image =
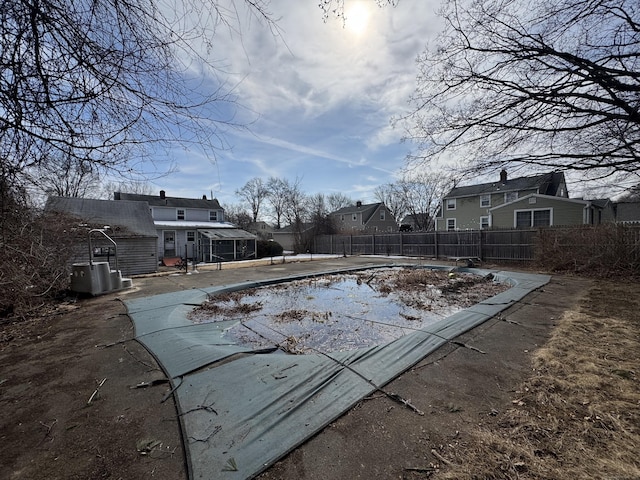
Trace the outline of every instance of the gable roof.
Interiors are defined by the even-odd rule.
[[[45,211],[64,213],[77,218],[81,221],[93,226],[100,226],[109,225],[116,236],[157,237],[156,229],[150,213],[148,203],[133,201],[118,201],[65,197],[49,197],[45,207]]]
[[[539,194],[557,196],[558,188],[564,183],[564,174],[561,172],[550,172],[548,173],[539,175],[509,179],[504,182],[499,181],[453,188],[444,198],[475,196],[499,192],[506,192],[530,190],[537,189]]]
[[[302,222],[297,228],[293,225],[290,224],[279,229],[273,229],[272,232],[274,235],[281,234],[291,234],[297,231],[301,232],[305,232],[313,228],[314,224],[310,222]]]
[[[363,204],[359,203],[355,205],[344,207],[331,213],[331,215],[351,215],[355,213],[362,213],[363,222],[366,223],[377,210],[380,206],[384,206],[384,204],[380,202],[377,203],[367,204]]]
[[[164,191],[161,191],[160,195],[149,195],[135,194],[120,192],[114,192],[114,199],[118,201],[126,200],[133,201],[142,201],[146,202],[151,206],[163,206],[177,208],[188,208],[211,209],[222,209],[217,199],[208,199],[204,198],[200,199],[195,199],[176,197],[169,197],[164,195]]]

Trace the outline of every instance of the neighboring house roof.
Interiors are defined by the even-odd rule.
[[[275,229],[272,233],[275,235],[280,234],[291,234],[295,232],[304,232],[309,230],[313,228],[315,224],[307,222],[303,222],[297,229],[294,225],[288,225],[279,229]]]
[[[634,222],[640,222],[640,202],[619,202],[615,204],[616,212],[616,221],[629,223]]]
[[[160,195],[146,195],[118,192],[114,192],[114,200],[146,201],[151,206],[164,206],[178,208],[220,209],[222,209],[217,199],[206,199],[206,195],[201,199],[195,199],[175,197],[170,197],[166,196],[164,191],[160,191]]]
[[[611,200],[607,198],[604,199],[596,199],[588,200],[592,203],[591,204],[599,208],[606,208],[611,202]]]
[[[444,198],[453,198],[482,195],[497,192],[521,191],[528,190],[537,189],[539,194],[557,196],[559,186],[564,183],[564,174],[561,172],[551,172],[540,175],[508,179],[505,172],[503,179],[499,181],[453,188]]]
[[[272,226],[266,222],[262,221],[258,221],[256,222],[252,222],[247,225],[246,229],[251,231],[253,230],[260,231],[260,230],[264,231],[268,231],[270,232],[275,230],[273,226]]]
[[[45,211],[52,211],[69,214],[89,224],[97,226],[109,225],[116,236],[126,236],[157,237],[156,229],[149,210],[149,206],[146,202],[130,201],[115,202],[110,200],[105,200],[65,197],[49,197],[45,207]]]
[[[367,204],[363,204],[359,203],[355,205],[344,207],[331,213],[332,216],[339,215],[350,215],[356,213],[362,213],[363,222],[366,224],[373,214],[374,215],[377,210],[380,206],[384,206],[384,204],[379,202],[380,203]]]

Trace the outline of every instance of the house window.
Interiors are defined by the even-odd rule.
[[[518,192],[505,192],[504,197],[505,204],[506,203],[512,202],[518,199]]]
[[[534,210],[516,211],[515,224],[516,228],[524,228],[548,226],[552,225],[552,218],[551,209],[543,209],[539,210]]]
[[[452,199],[447,199],[446,202],[446,206],[447,210],[455,210],[456,208],[456,199],[454,198]]]
[[[185,220],[185,210],[183,209],[177,209],[177,220]]]
[[[341,221],[344,222],[345,218],[344,214],[342,214],[341,217]]]
[[[480,229],[485,229],[489,228],[489,216],[481,216],[480,219]]]
[[[357,221],[357,214],[352,214],[352,221]]]
[[[550,208],[545,210],[537,210],[533,211],[533,227],[544,226],[551,226],[551,212]]]
[[[195,240],[195,232],[193,231],[187,231],[186,233],[187,241],[190,242],[194,242]]]
[[[216,211],[209,211],[209,221],[218,221],[218,212]]]
[[[447,220],[447,231],[455,231],[456,229],[456,219],[454,218],[450,218],[448,219]]]
[[[380,211],[380,220],[383,221],[385,220],[385,211]]]
[[[491,195],[489,194],[485,194],[487,195],[481,195],[480,198],[480,206],[481,208],[490,207],[491,205]]]

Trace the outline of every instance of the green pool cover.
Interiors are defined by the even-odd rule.
[[[187,318],[188,313],[213,293],[250,288],[308,277],[300,276],[273,279],[267,282],[250,282],[222,287],[176,292],[125,302],[135,326],[136,337],[157,359],[171,380],[178,406],[190,477],[194,479],[243,479],[255,476],[334,420],[363,398],[383,386],[448,341],[477,326],[548,282],[550,276],[475,269],[458,269],[481,275],[493,274],[495,281],[509,283],[511,288],[491,298],[387,344],[346,352],[288,355],[274,347],[255,351],[232,342],[222,334],[235,322],[195,324]]]

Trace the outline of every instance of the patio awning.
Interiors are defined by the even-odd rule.
[[[216,240],[255,240],[257,237],[254,235],[241,229],[224,228],[222,229],[216,229],[198,230],[198,234],[199,233],[208,238]]]

